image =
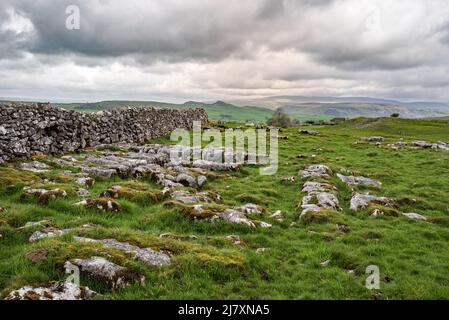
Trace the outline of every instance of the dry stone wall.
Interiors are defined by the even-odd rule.
[[[48,103],[22,104],[0,103],[0,163],[16,157],[28,156],[32,154],[70,152],[87,147],[92,147],[97,145],[121,142],[141,143],[146,140],[163,136],[169,134],[176,128],[190,129],[195,120],[204,122],[208,121],[207,113],[202,109],[190,109],[184,110],[145,108],[130,108],[92,113],[81,113],[53,107]]]

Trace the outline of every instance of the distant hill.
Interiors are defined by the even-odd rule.
[[[300,103],[302,104],[286,105],[279,108],[291,116],[297,118],[301,116],[306,116],[312,114],[318,114],[330,117],[354,118],[359,117],[387,117],[394,113],[398,113],[401,118],[411,118],[440,117],[449,115],[449,108],[445,110],[436,108],[415,106],[414,105],[410,106],[402,104],[390,104],[368,103]]]
[[[347,118],[364,117],[381,117],[388,116],[394,113],[399,113],[402,118],[442,117],[449,115],[449,102],[421,101],[404,101],[366,97],[327,97],[313,96],[309,97],[303,96],[275,96],[247,101],[246,103],[272,109],[280,109],[288,113],[291,117],[300,119],[311,116],[327,118],[334,117],[343,117]]]

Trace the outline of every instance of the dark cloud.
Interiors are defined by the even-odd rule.
[[[187,4],[171,1],[154,5],[145,1],[132,1],[122,6],[123,1],[75,1],[71,0],[54,2],[40,0],[34,1],[19,1],[13,5],[31,19],[36,29],[37,40],[30,50],[37,53],[58,54],[71,52],[91,56],[111,56],[115,57],[132,54],[146,54],[149,62],[156,60],[177,61],[197,59],[216,60],[222,59],[232,54],[238,54],[248,40],[247,31],[251,26],[250,21],[242,21],[245,13],[240,11],[236,5],[234,10],[226,9],[225,3],[214,6],[205,1],[200,1],[201,5]],[[78,5],[81,12],[81,29],[74,31],[65,29],[65,8],[72,3]]]
[[[448,99],[441,88],[447,87],[449,70],[449,3],[445,0],[399,0],[395,1],[381,0],[374,2],[366,0],[232,0],[215,1],[203,0],[190,1],[100,0],[96,1],[74,0],[49,1],[45,0],[3,0],[0,4],[0,75],[6,77],[16,72],[16,88],[29,88],[35,75],[41,73],[42,83],[62,92],[69,91],[74,95],[84,92],[115,92],[122,89],[121,96],[130,91],[143,96],[152,90],[163,96],[175,91],[186,96],[206,96],[210,93],[222,92],[238,96],[290,93],[329,92],[341,93],[346,91],[379,94],[387,92],[386,85],[403,92],[414,92],[411,88],[427,90]],[[65,29],[66,7],[73,4],[78,5],[81,12],[81,30],[69,30]],[[15,86],[0,85],[0,95]],[[421,75],[423,71],[437,74],[434,78]],[[115,81],[121,81],[121,88],[116,87]]]

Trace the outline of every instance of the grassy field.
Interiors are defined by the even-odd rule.
[[[216,178],[207,182],[204,189],[218,192],[229,206],[251,202],[264,206],[269,214],[282,209],[285,221],[279,222],[266,216],[264,220],[273,224],[272,229],[256,229],[224,222],[192,222],[182,215],[176,207],[142,201],[118,200],[125,210],[119,214],[105,214],[73,206],[78,199],[72,192],[68,199],[54,200],[44,207],[33,200],[20,200],[21,189],[26,185],[36,186],[39,179],[49,175],[27,173],[15,169],[13,163],[0,166],[0,206],[7,209],[0,217],[0,290],[3,294],[26,284],[40,285],[65,277],[61,264],[69,258],[98,254],[99,248],[91,244],[77,243],[68,235],[30,244],[27,239],[35,229],[20,231],[16,229],[29,221],[52,219],[59,228],[67,228],[89,223],[98,226],[93,230],[78,230],[78,234],[99,238],[110,237],[173,252],[173,264],[168,268],[152,269],[115,252],[111,259],[146,275],[146,286],[136,286],[116,291],[110,291],[84,278],[81,283],[103,294],[99,299],[449,299],[449,152],[433,150],[390,149],[385,146],[402,138],[406,140],[448,141],[449,126],[447,121],[384,119],[357,119],[334,126],[306,127],[321,132],[320,136],[300,135],[297,128],[283,130],[282,134],[290,139],[279,141],[280,166],[276,176],[261,176],[256,167],[245,167],[239,172],[218,174]],[[300,210],[297,206],[303,196],[300,191],[303,182],[297,171],[311,164],[326,164],[335,172],[351,172],[383,181],[382,189],[370,192],[395,199],[395,208],[386,209],[389,214],[377,218],[370,216],[372,209],[355,212],[348,208],[352,190],[335,177],[329,181],[339,189],[339,199],[344,211],[324,216],[321,220],[305,222],[299,219]],[[380,266],[381,289],[372,291],[365,288],[365,268],[370,265]],[[25,259],[25,253],[37,248],[47,249],[50,253],[47,261],[36,265]],[[387,139],[380,148],[372,143],[355,143],[360,136],[381,135]],[[431,218],[431,223],[414,221],[398,216],[396,212],[416,212]],[[62,187],[70,191],[76,186],[60,176],[63,168],[57,168],[52,177]],[[115,178],[108,181],[98,181],[90,191],[95,195],[121,179]],[[196,235],[198,239],[184,240],[158,238],[165,231],[185,236]],[[240,247],[225,239],[229,235],[239,235],[244,242]],[[287,184],[280,181],[284,176],[298,176],[295,183]],[[336,223],[348,225],[348,233],[336,230]],[[162,189],[147,179],[139,181],[155,189]],[[325,260],[331,260],[327,268],[320,265]],[[256,248],[267,248],[263,253],[256,253]],[[159,138],[158,143],[169,140]]]

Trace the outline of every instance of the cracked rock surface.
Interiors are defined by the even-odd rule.
[[[367,186],[380,187],[382,186],[382,182],[361,176],[346,176],[341,174],[337,174],[337,177],[343,182],[349,185],[356,185]]]
[[[72,261],[67,261],[64,267],[68,268],[73,265],[79,267],[81,273],[86,275],[90,278],[105,284],[112,289],[119,289],[127,287],[133,284],[144,284],[145,277],[124,267],[120,266],[101,257],[94,256],[88,259],[75,259]]]
[[[367,208],[372,204],[389,205],[392,201],[392,200],[386,197],[381,197],[368,194],[355,193],[352,198],[350,202],[350,207],[351,209],[356,211]]]
[[[128,253],[132,254],[135,259],[142,262],[147,265],[159,267],[171,265],[171,259],[166,253],[158,252],[150,248],[141,248],[137,246],[124,242],[120,242],[114,239],[110,239],[98,240],[87,238],[79,237],[75,237],[75,241],[83,242],[100,243],[105,247],[119,250]]]
[[[39,287],[25,286],[19,289],[15,290],[11,292],[6,296],[5,300],[83,300],[88,299],[96,295],[95,292],[86,287],[80,287],[70,282],[60,281],[52,284],[47,287]]]
[[[318,178],[316,177],[329,178],[332,173],[332,172],[329,167],[319,164],[317,165],[312,165],[299,172],[300,176],[303,178]]]

